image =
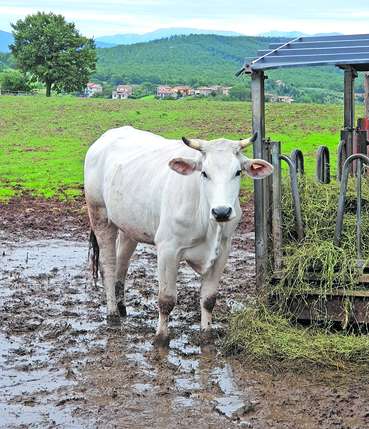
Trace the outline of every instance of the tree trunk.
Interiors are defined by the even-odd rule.
[[[52,83],[50,82],[46,82],[46,97],[50,97],[51,95],[51,87]]]

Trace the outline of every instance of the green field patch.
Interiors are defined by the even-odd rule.
[[[207,99],[187,100],[158,100],[154,99],[126,100],[84,99],[68,96],[57,96],[47,99],[41,96],[27,97],[2,97],[0,99],[0,108],[2,113],[0,133],[0,177],[8,179],[25,191],[42,196],[57,196],[65,198],[61,190],[75,189],[70,195],[78,193],[75,188],[67,188],[78,185],[82,188],[83,176],[83,160],[88,147],[108,129],[128,125],[153,132],[168,138],[178,139],[182,137],[210,139],[223,137],[237,140],[251,135],[251,104],[247,102],[224,102]],[[342,119],[342,106],[328,105],[266,103],[266,135],[282,142],[282,151],[287,154],[296,147],[300,147],[306,156],[305,166],[308,173],[315,170],[314,153],[319,145],[324,144],[332,149],[331,158],[333,167],[335,156],[335,149],[338,142]],[[252,180],[244,178],[241,185],[250,191],[252,188]],[[251,157],[251,149],[246,152]]]

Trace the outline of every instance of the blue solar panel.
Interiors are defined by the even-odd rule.
[[[359,71],[369,71],[369,34],[363,34],[361,35],[316,36],[310,37],[299,37],[284,43],[271,43],[269,49],[263,50],[258,52],[258,57],[246,62],[243,71],[250,73],[253,71],[279,68],[284,67],[329,65],[334,65],[343,68],[350,66]]]

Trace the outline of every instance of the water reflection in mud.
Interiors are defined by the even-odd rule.
[[[140,246],[133,258],[128,280],[127,317],[119,328],[112,329],[105,325],[105,297],[100,283],[93,284],[87,269],[87,243],[62,240],[40,240],[21,243],[2,243],[0,250],[0,360],[0,427],[5,428],[191,428],[248,427],[256,429],[337,428],[369,428],[368,377],[362,373],[357,378],[333,374],[330,380],[310,377],[314,374],[275,374],[254,370],[231,358],[225,359],[216,348],[201,349],[199,341],[199,279],[186,265],[181,265],[178,282],[178,301],[170,325],[172,337],[169,350],[159,352],[152,347],[157,315],[156,304],[157,288],[155,251],[150,247]],[[222,282],[219,301],[215,309],[215,324],[221,337],[229,312],[237,310],[253,288],[253,261],[245,235],[239,235]]]
[[[157,287],[155,253],[152,248],[141,246],[133,259],[128,282],[128,317],[119,329],[106,328],[105,319],[104,295],[100,284],[93,285],[87,271],[87,243],[58,240],[39,240],[22,243],[4,243],[1,248],[0,302],[2,306],[0,340],[1,397],[0,402],[2,427],[17,427],[23,425],[30,427],[86,427],[101,424],[108,419],[101,410],[96,417],[95,404],[102,402],[100,410],[112,408],[124,387],[125,422],[137,417],[137,398],[145,398],[145,414],[148,420],[153,417],[164,424],[170,424],[174,412],[203,409],[205,403],[214,423],[223,418],[213,409],[219,404],[218,411],[232,418],[227,410],[235,400],[240,407],[244,402],[234,389],[224,389],[225,385],[233,386],[230,373],[214,361],[215,354],[202,355],[199,345],[191,340],[198,335],[198,278],[185,264],[180,267],[179,279],[182,289],[179,294],[179,304],[173,314],[171,325],[173,335],[169,351],[158,353],[151,345],[156,319],[156,299]],[[110,384],[103,375],[109,373]],[[107,388],[110,392],[108,396],[102,394]]]

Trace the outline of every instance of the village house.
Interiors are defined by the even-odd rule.
[[[214,88],[212,87],[199,87],[195,89],[195,95],[199,96],[203,96],[205,97],[209,96],[213,93],[215,93]]]
[[[194,91],[192,87],[188,86],[175,86],[174,88],[173,86],[173,91],[178,95],[176,96],[181,97],[190,96],[194,94]]]
[[[229,92],[232,87],[227,87],[219,85],[215,85],[207,87],[199,87],[195,89],[189,86],[183,85],[171,86],[163,85],[158,87],[157,86],[156,96],[161,99],[170,98],[175,98],[175,99],[183,97],[190,96],[194,95],[207,97],[211,95],[218,95],[229,96]]]
[[[167,98],[177,98],[175,97],[174,96],[174,92],[172,87],[163,85],[158,87],[157,86],[156,95],[157,97],[162,99]]]
[[[89,98],[94,96],[98,94],[101,94],[103,90],[102,85],[91,82],[89,82],[86,87],[84,91],[84,95]]]
[[[128,99],[133,93],[133,86],[129,85],[118,85],[115,91],[112,91],[112,99]]]
[[[293,101],[294,103],[294,98],[292,96],[284,95],[286,96],[277,95],[269,93],[265,93],[265,95],[268,101],[273,102],[281,102],[291,104]]]
[[[195,95],[199,96],[203,96],[207,97],[211,95],[218,95],[229,96],[229,92],[231,88],[232,87],[227,87],[219,85],[212,85],[214,86],[204,87],[199,87],[195,89]]]
[[[169,86],[166,86],[162,85],[157,88],[156,95],[157,97],[162,99],[167,98],[177,98],[189,96],[194,94],[194,91],[192,87],[183,85],[178,85],[173,87]]]
[[[218,86],[217,89],[217,93],[224,96],[228,96],[230,95],[230,91],[232,88],[233,87],[222,86]]]

